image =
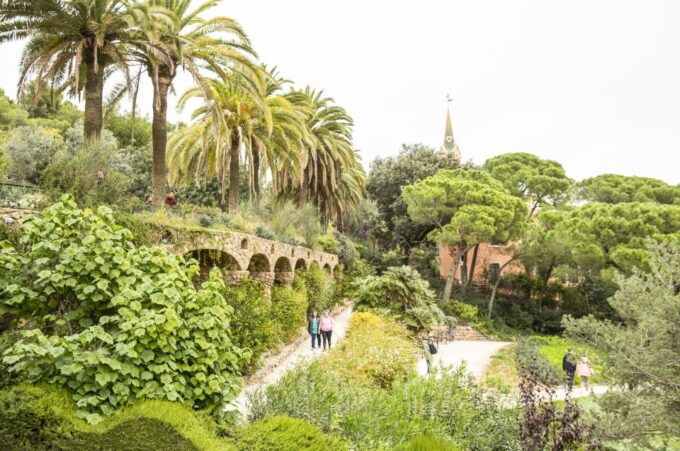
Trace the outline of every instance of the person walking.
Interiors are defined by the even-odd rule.
[[[430,375],[431,368],[433,361],[434,355],[433,357],[432,348],[434,347],[436,353],[436,348],[433,343],[429,340],[429,337],[424,333],[421,338],[421,344],[423,349],[424,357],[426,361],[427,365],[427,374]]]
[[[334,323],[328,311],[325,311],[323,315],[320,320],[319,327],[321,334],[323,345],[323,349],[325,352],[327,344],[330,351],[331,347],[331,340],[333,327]]]
[[[320,324],[320,319],[317,311],[314,311],[309,319],[308,326],[308,330],[311,336],[311,346],[313,351],[315,348],[315,343],[320,349],[321,347]]]
[[[576,368],[576,361],[571,349],[567,349],[567,353],[564,355],[562,363],[562,369],[566,373],[568,390],[569,392],[573,389],[573,384]]]
[[[589,378],[594,375],[594,371],[588,359],[587,355],[584,355],[579,362],[576,367],[576,373],[581,379],[582,386],[587,393],[589,390]]]

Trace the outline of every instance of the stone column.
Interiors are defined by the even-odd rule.
[[[222,269],[222,274],[227,285],[235,285],[239,283],[243,278],[248,277],[250,273],[246,270],[228,270]]]
[[[275,275],[273,272],[268,271],[266,272],[251,272],[250,275],[252,278],[258,281],[263,284],[264,288],[265,294],[271,295],[271,289],[274,283]]]
[[[275,273],[275,283],[289,287],[293,285],[292,284],[294,279],[294,273],[291,271],[280,271]]]

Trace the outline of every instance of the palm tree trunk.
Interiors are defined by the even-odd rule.
[[[240,163],[240,137],[238,128],[234,128],[232,132],[229,164],[230,168],[229,173],[230,180],[229,181],[229,204],[228,209],[229,213],[233,213],[237,211],[239,199]]]
[[[260,169],[260,151],[258,142],[255,139],[253,142],[252,154],[253,176],[252,182],[253,192],[255,204],[258,205],[260,197],[260,181],[259,177]]]
[[[172,78],[166,74],[159,74],[157,79],[154,84],[153,114],[152,123],[152,137],[153,141],[152,146],[153,151],[152,170],[152,183],[155,203],[162,203],[165,197],[166,171],[166,157],[165,159],[167,140],[167,97]]]
[[[298,192],[297,200],[297,204],[300,208],[306,204],[308,198],[309,180],[309,171],[306,167],[303,172],[303,177],[300,188]]]
[[[139,71],[137,75],[134,89],[132,98],[131,113],[131,121],[130,128],[131,126],[130,139],[130,143],[133,147],[135,143],[135,129],[137,102],[138,95],[141,77],[142,69],[140,65]]]
[[[101,134],[103,123],[103,100],[104,68],[100,64],[96,71],[94,61],[87,64],[87,74],[85,92],[84,133],[86,140],[98,140]]]

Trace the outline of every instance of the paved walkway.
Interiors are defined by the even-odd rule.
[[[266,359],[263,363],[262,369],[250,377],[248,383],[242,390],[239,396],[226,406],[224,410],[238,410],[245,419],[249,413],[248,396],[256,390],[266,387],[279,381],[285,373],[303,362],[310,361],[320,357],[324,352],[319,349],[312,350],[309,334],[305,331],[292,344],[285,347],[281,352]],[[333,347],[345,336],[352,312],[352,307],[348,306],[333,317],[334,321],[332,340]]]
[[[439,346],[438,353],[434,355],[434,360],[433,365],[436,367],[451,367],[454,369],[464,364],[476,381],[479,381],[485,368],[489,363],[492,355],[511,343],[507,342],[483,341],[453,341]],[[425,359],[421,358],[417,365],[417,370],[420,375],[427,375],[427,365]]]

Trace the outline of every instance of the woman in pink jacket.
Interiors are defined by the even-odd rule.
[[[331,339],[333,327],[333,320],[330,316],[329,312],[325,311],[322,316],[319,324],[319,328],[321,333],[323,345],[323,350],[326,350],[327,343],[329,351],[331,347]]]
[[[577,364],[576,369],[576,373],[581,379],[582,383],[582,387],[587,391],[589,390],[589,378],[594,375],[594,371],[588,359],[587,355],[584,355]]]

